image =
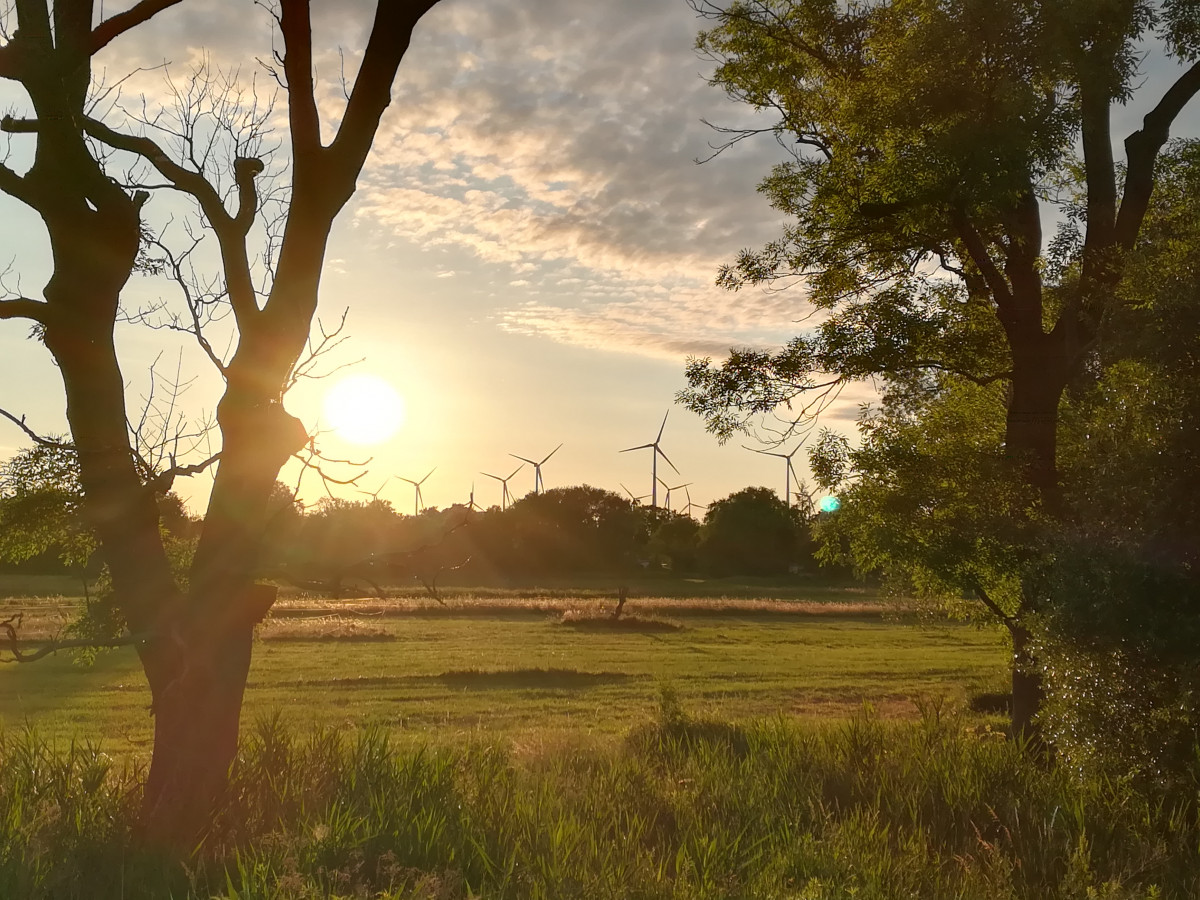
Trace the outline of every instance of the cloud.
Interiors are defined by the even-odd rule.
[[[420,27],[360,187],[354,213],[359,223],[423,246],[470,252],[481,266],[494,268],[493,282],[528,293],[535,287],[544,302],[504,306],[494,315],[501,327],[576,345],[678,357],[692,352],[714,353],[740,341],[779,342],[795,330],[792,321],[804,305],[794,293],[778,304],[726,294],[711,287],[717,267],[741,247],[759,245],[777,233],[780,220],[753,191],[780,152],[768,143],[697,168],[693,158],[707,154],[713,134],[700,119],[743,120],[747,112],[727,102],[700,77],[705,66],[691,51],[698,22],[685,6],[672,0],[599,4],[462,2],[436,6]]]
[[[701,22],[681,0],[621,0],[589,5],[546,0],[443,0],[420,21],[350,211],[364,239],[388,248],[399,242],[461,254],[446,260],[435,275],[491,284],[495,297],[491,318],[502,327],[575,345],[675,357],[741,342],[776,344],[788,336],[803,305],[795,294],[775,305],[748,294],[728,295],[711,287],[717,267],[743,247],[760,245],[777,233],[781,220],[754,191],[782,151],[769,141],[746,143],[700,168],[693,159],[708,155],[716,135],[701,119],[736,125],[753,120],[753,114],[704,81],[710,66],[691,50]],[[241,66],[242,80],[270,84],[264,65],[280,42],[271,19],[257,7],[235,30],[228,27],[228,10],[213,0],[198,0],[163,13],[110,48],[114,68],[161,64],[161,47],[172,47],[172,71],[177,75],[207,56],[216,67]],[[353,83],[372,9],[368,0],[338,0],[314,6],[314,62],[325,134],[330,136],[344,109],[343,78]],[[164,75],[158,70],[138,73],[129,87],[162,92]],[[273,122],[279,135],[286,131],[282,97]],[[521,301],[537,296],[536,308]]]

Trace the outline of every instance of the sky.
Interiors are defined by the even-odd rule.
[[[546,487],[585,484],[650,493],[650,454],[618,451],[653,440],[668,409],[662,444],[695,502],[703,505],[749,485],[783,490],[783,461],[751,452],[738,439],[720,447],[696,416],[672,404],[688,355],[719,357],[734,345],[777,347],[798,330],[806,309],[801,290],[725,292],[713,284],[719,264],[778,235],[782,219],[754,189],[783,151],[768,138],[745,142],[701,165],[720,138],[705,122],[741,126],[754,116],[706,82],[712,66],[692,49],[702,23],[683,0],[619,0],[587,4],[562,0],[443,0],[419,24],[356,195],[334,225],[321,290],[321,322],[331,328],[346,310],[346,340],[322,361],[330,377],[299,384],[286,405],[312,429],[322,428],[322,395],[343,375],[366,372],[387,380],[404,399],[408,420],[386,444],[364,449],[326,432],[319,441],[328,457],[371,461],[357,485],[330,489],[354,500],[372,492],[411,513],[414,490],[398,478],[418,479],[435,469],[421,490],[427,504],[500,502],[500,485],[480,473],[508,474],[519,464],[509,453],[538,459],[563,444],[543,470]],[[273,49],[268,17],[252,3],[187,0],[111,46],[98,61],[109,84],[132,72],[121,88],[122,103],[165,97],[165,77],[182,78],[199,62],[231,70],[266,99],[272,83],[261,62]],[[133,415],[146,403],[150,370],[189,382],[181,405],[200,422],[219,400],[220,380],[195,347],[172,333],[129,324],[118,332]],[[0,322],[0,404],[43,432],[63,431],[62,392],[53,365],[22,323]],[[327,128],[337,122],[342,72],[353,74],[369,15],[364,0],[314,0],[316,65]],[[0,196],[0,268],[8,264],[5,284],[36,292],[46,280],[48,253],[39,222]],[[188,210],[168,196],[154,196],[146,213],[176,241]],[[851,387],[824,417],[829,427],[849,431],[870,387]],[[136,278],[126,292],[129,309],[173,301],[169,284]],[[203,476],[177,488],[200,510],[211,482]],[[0,455],[23,445],[19,431],[0,428]],[[302,482],[302,499],[314,503],[325,491],[311,476]],[[518,497],[533,488],[529,467],[510,482]],[[7,88],[0,101],[19,110],[22,99]],[[1137,123],[1132,111],[1117,116],[1118,126]],[[269,123],[281,128],[282,96]],[[10,165],[22,158],[19,142],[10,148]]]

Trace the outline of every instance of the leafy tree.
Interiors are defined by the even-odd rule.
[[[82,516],[83,496],[79,482],[77,456],[69,444],[54,440],[19,452],[0,465],[0,558],[10,562],[19,562],[53,552],[68,569],[82,574],[96,547],[95,539]]]
[[[1195,747],[1200,721],[1200,537],[1200,404],[1194,388],[1200,375],[1200,179],[1200,144],[1177,144],[1163,160],[1143,236],[1129,262],[1120,294],[1121,304],[1110,317],[1094,382],[1076,392],[1064,413],[1063,446],[1066,517],[1055,547],[1050,588],[1059,600],[1046,612],[1042,631],[1049,689],[1046,724],[1065,760],[1079,768],[1173,786],[1193,784],[1197,775]]]
[[[675,573],[693,571],[698,564],[700,529],[700,525],[692,516],[663,509],[660,519],[650,535],[648,550],[653,556],[663,559]]]
[[[513,568],[526,574],[552,574],[619,571],[631,566],[646,541],[645,523],[639,510],[627,499],[613,492],[586,485],[553,489],[521,498],[501,516],[503,527],[511,531]]]
[[[948,373],[981,386],[1004,385],[1003,454],[1030,489],[1029,500],[1052,516],[1060,512],[1059,402],[1091,354],[1144,221],[1158,157],[1176,117],[1199,89],[1200,8],[1189,2],[1026,2],[1022,0],[911,0],[849,5],[825,0],[749,0],[721,8],[697,1],[696,8],[717,24],[699,36],[698,47],[719,62],[713,81],[737,99],[779,116],[770,130],[794,153],[759,188],[790,219],[781,237],[759,251],[745,250],[717,279],[728,288],[802,280],[824,321],[777,353],[735,349],[723,364],[691,360],[682,399],[722,437],[786,403],[810,413],[840,384],[873,375],[908,381],[922,373]],[[1169,90],[1150,107],[1142,127],[1127,138],[1125,164],[1117,167],[1112,154],[1111,106],[1131,100],[1138,77],[1139,41],[1158,39],[1169,57],[1188,66]],[[1026,731],[1039,704],[1036,677],[1014,682],[1014,728]],[[1013,615],[1021,620],[1041,605],[1029,572]],[[1043,217],[1057,212],[1066,222],[1048,244],[1042,232]]]
[[[303,426],[281,403],[309,334],[330,227],[355,187],[415,25],[435,0],[376,3],[370,34],[337,124],[324,136],[315,90],[309,0],[282,0],[276,7],[278,82],[286,85],[290,195],[265,285],[247,243],[264,201],[256,185],[266,166],[258,154],[265,118],[251,111],[214,133],[233,137],[228,153],[178,158],[150,134],[123,132],[122,124],[96,120],[88,94],[94,54],[173,5],[177,0],[141,0],[122,12],[101,19],[92,0],[18,0],[0,48],[0,77],[16,83],[28,99],[29,116],[5,116],[3,129],[31,142],[24,172],[0,164],[0,191],[38,213],[48,233],[54,268],[40,298],[15,296],[0,300],[0,319],[30,319],[62,376],[72,442],[78,453],[87,518],[101,545],[121,617],[130,629],[151,689],[155,719],[154,751],[142,802],[147,835],[188,848],[208,821],[233,759],[255,625],[274,601],[274,588],[255,583],[271,492],[280,466],[309,441]],[[198,332],[198,341],[225,379],[225,392],[216,407],[221,457],[186,586],[175,578],[159,526],[155,497],[193,467],[171,464],[160,471],[145,471],[128,434],[125,383],[113,338],[121,293],[139,257],[144,235],[142,212],[155,186],[131,190],[103,168],[111,151],[93,152],[93,141],[142,159],[155,171],[154,179],[193,199],[221,250],[221,295],[239,335],[231,357],[221,358]],[[182,121],[185,142],[196,121]],[[250,121],[249,135],[236,130]]]
[[[713,502],[707,511],[700,537],[699,556],[702,565],[718,575],[744,574],[751,575],[769,575],[786,573],[796,563],[800,528],[792,510],[770,489],[763,487],[749,487]]]

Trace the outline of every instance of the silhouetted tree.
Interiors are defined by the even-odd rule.
[[[89,523],[99,539],[112,580],[116,607],[132,633],[152,693],[155,722],[154,750],[144,793],[143,818],[148,836],[189,847],[206,824],[235,754],[254,627],[274,603],[275,589],[255,582],[271,493],[281,465],[309,442],[304,427],[280,402],[308,340],[331,223],[352,195],[416,22],[435,2],[377,2],[369,37],[336,127],[325,140],[314,85],[309,0],[279,0],[279,81],[286,85],[291,192],[269,286],[258,291],[247,242],[261,205],[256,183],[265,163],[237,146],[231,167],[233,190],[225,195],[208,180],[203,159],[177,157],[145,135],[124,133],[93,117],[88,97],[92,55],[176,2],[146,0],[100,21],[93,0],[18,0],[9,39],[0,48],[0,76],[20,84],[32,110],[26,118],[4,117],[4,131],[32,136],[31,163],[23,173],[0,164],[0,190],[37,212],[47,229],[54,267],[40,299],[16,295],[0,301],[0,319],[30,319],[61,372]],[[195,199],[220,246],[224,289],[239,336],[232,357],[222,360],[201,340],[226,383],[217,409],[220,461],[186,588],[176,580],[160,530],[155,497],[189,467],[172,465],[148,478],[130,442],[123,377],[113,336],[121,293],[135,265],[143,237],[141,210],[150,195],[111,177],[92,150],[91,140],[143,158],[164,182]]]
[[[763,487],[749,487],[713,502],[708,509],[700,536],[699,556],[701,565],[718,575],[742,574],[767,575],[787,573],[797,559],[798,525],[791,509],[770,489]]]

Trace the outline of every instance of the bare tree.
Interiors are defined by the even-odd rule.
[[[110,570],[117,604],[133,634],[153,698],[156,739],[142,809],[148,836],[185,846],[207,824],[234,756],[254,628],[275,601],[275,588],[253,581],[271,491],[281,466],[310,441],[304,426],[282,408],[282,395],[308,342],[327,241],[333,220],[352,195],[416,23],[437,0],[380,0],[337,132],[323,141],[314,87],[312,35],[308,0],[281,0],[275,14],[283,46],[276,59],[288,106],[291,189],[268,291],[258,291],[247,241],[262,204],[257,183],[264,161],[250,153],[236,156],[229,195],[211,182],[196,158],[179,157],[145,133],[127,133],[89,115],[88,91],[92,58],[100,49],[180,0],[145,0],[97,24],[94,0],[15,0],[16,29],[0,45],[0,76],[20,83],[34,109],[30,118],[4,118],[4,131],[35,136],[32,165],[23,173],[0,164],[0,190],[38,212],[48,232],[54,269],[40,299],[15,294],[0,301],[0,319],[22,318],[34,321],[63,376],[72,439],[78,451],[86,508]],[[213,352],[226,383],[216,410],[221,456],[186,592],[175,583],[159,534],[154,485],[147,484],[129,437],[123,377],[113,338],[123,289],[138,258],[147,192],[110,178],[95,141],[115,150],[139,155],[174,189],[194,198],[220,245],[223,285],[238,337],[228,360]]]

